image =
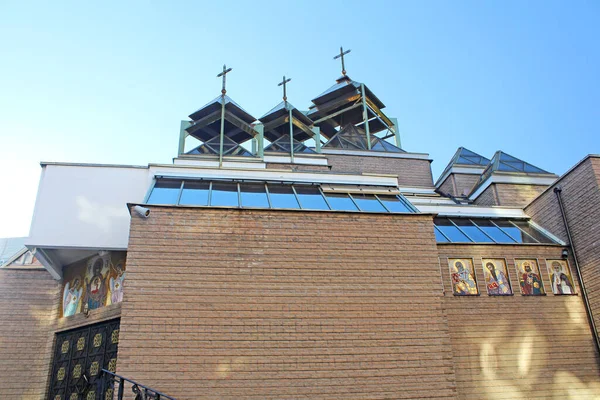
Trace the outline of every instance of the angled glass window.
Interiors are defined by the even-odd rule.
[[[210,206],[232,206],[236,207],[239,206],[238,197],[238,187],[237,183],[232,183],[214,182],[212,185],[211,197]]]
[[[454,219],[454,218],[450,220],[459,227],[458,228],[476,243],[493,243],[493,240],[489,237],[479,228],[473,224],[470,220],[466,219]]]
[[[386,210],[378,199],[374,195],[370,194],[351,194],[352,197],[360,209],[361,211],[376,212],[386,212]]]
[[[241,183],[240,186],[241,199],[242,207],[250,207],[269,208],[269,203],[267,197],[266,189],[264,184],[245,183]]]
[[[436,242],[441,243],[447,243],[449,242],[447,238],[442,234],[437,226],[434,226],[434,232],[436,240]]]
[[[354,211],[358,211],[358,209],[350,197],[347,193],[325,193],[325,195],[329,204],[333,210]]]
[[[287,209],[328,210],[355,212],[410,213],[419,212],[401,195],[377,194],[351,194],[342,190],[334,192],[324,193],[319,185],[299,183],[279,183],[241,182],[222,180],[209,181],[191,178],[166,178],[158,177],[147,199],[148,204],[192,206],[245,207],[272,209]],[[349,186],[348,191],[356,190],[354,186]]]
[[[503,220],[498,220],[493,222],[499,227],[513,239],[519,243],[539,243],[535,240],[522,231],[516,226],[509,221]]]
[[[516,242],[513,239],[500,229],[490,220],[477,219],[472,221],[480,228],[497,243],[509,243],[513,244]]]
[[[205,181],[185,181],[179,204],[182,205],[196,205],[207,206],[208,204],[209,193],[210,183]]]
[[[299,209],[300,207],[294,192],[291,185],[275,184],[268,184],[267,187],[268,187],[269,197],[271,204],[272,208],[287,209]]]
[[[398,196],[392,195],[376,195],[379,199],[388,210],[393,213],[411,213],[413,212],[404,201],[401,200]]]
[[[434,223],[440,234],[446,235],[443,237],[436,232],[436,239],[438,243],[455,242],[463,243],[470,239],[476,243],[486,244],[487,243],[514,244],[518,243],[527,244],[533,243],[556,244],[553,240],[545,234],[524,220],[493,219],[473,218],[450,218],[440,217],[434,219]],[[465,240],[465,235],[469,238]]]
[[[536,229],[527,222],[525,221],[510,221],[519,227],[523,231],[527,234],[532,237],[540,243],[551,244],[555,242],[545,235],[540,231]]]
[[[162,179],[157,181],[147,201],[148,204],[177,204],[182,183],[181,180],[170,180]]]
[[[455,226],[449,219],[445,218],[435,218],[435,225],[451,242],[464,243],[471,243],[472,241]]]
[[[304,209],[323,210],[330,210],[318,187],[314,186],[294,185],[295,190],[302,208]]]

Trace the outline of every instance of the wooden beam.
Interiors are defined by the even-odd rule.
[[[253,137],[258,135],[258,132],[257,132],[247,123],[239,118],[229,111],[225,109],[225,119],[235,126],[242,130],[243,131],[249,134]]]
[[[356,103],[356,104],[338,111],[332,114],[328,115],[313,122],[313,124],[315,124],[334,118],[334,117],[343,113],[349,111],[362,105],[361,103]]]
[[[192,123],[190,127],[186,128],[186,132],[190,133],[210,124],[220,119],[221,113],[221,109],[219,109],[206,116],[199,120]]]
[[[366,97],[365,96],[367,104],[375,114],[379,116],[382,120],[388,127],[390,129],[393,124],[393,123],[371,100]]]
[[[316,106],[317,111],[321,113],[325,113],[342,105],[345,103],[350,103],[356,101],[360,99],[360,95],[361,94],[357,93],[348,97],[340,99],[336,99],[318,106]]]

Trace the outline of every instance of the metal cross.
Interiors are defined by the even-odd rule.
[[[291,78],[287,79],[285,78],[287,77],[283,76],[283,81],[278,84],[278,86],[283,86],[283,100],[287,102],[286,86],[287,83],[291,81]]]
[[[216,76],[219,77],[223,77],[222,90],[222,94],[225,95],[226,91],[226,74],[232,70],[232,68],[227,68],[226,65],[223,65],[223,71]]]
[[[340,47],[340,54],[336,55],[334,58],[334,60],[340,58],[341,58],[342,68],[342,74],[345,75],[346,75],[346,73],[344,61],[344,55],[345,55],[351,52],[351,50],[350,49],[344,52],[343,47]]]

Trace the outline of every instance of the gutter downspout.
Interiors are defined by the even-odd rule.
[[[553,189],[557,197],[562,217],[570,247],[573,254],[573,257],[583,297],[589,324],[592,329],[592,333],[595,342],[597,354],[600,356],[600,339],[598,335],[598,331],[595,324],[592,311],[590,307],[587,293],[579,265],[577,256],[572,238],[566,213],[564,207],[561,195],[562,189],[559,185]]]

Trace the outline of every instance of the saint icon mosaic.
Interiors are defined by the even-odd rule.
[[[453,296],[471,296],[480,294],[477,279],[478,269],[482,269],[485,287],[489,296],[509,296],[514,294],[506,258],[481,258],[481,267],[476,267],[473,258],[464,257],[447,259]],[[540,262],[535,258],[515,258],[514,262],[515,280],[518,284],[520,292],[523,296],[541,296],[546,295],[546,287],[540,268]],[[568,261],[564,259],[546,259],[545,263],[547,267],[551,290],[553,295],[576,295],[575,286]]]
[[[125,252],[107,252],[106,254],[96,255],[66,267],[62,300],[62,317],[68,317],[87,310],[92,310],[113,304],[120,303],[123,299],[123,285],[126,275]]]

